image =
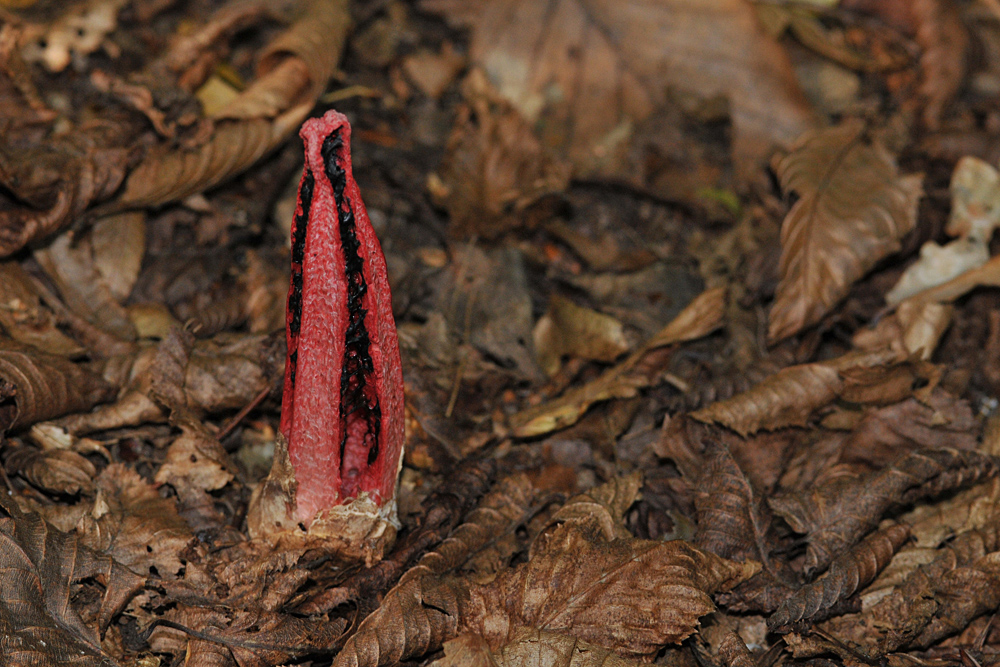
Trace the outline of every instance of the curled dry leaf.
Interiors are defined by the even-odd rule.
[[[7,473],[20,475],[34,486],[44,491],[55,494],[72,495],[83,494],[91,497],[95,491],[94,480],[98,472],[93,463],[79,453],[65,449],[39,450],[29,447],[19,447],[3,462]]]
[[[875,528],[887,510],[947,491],[956,489],[996,475],[997,465],[993,457],[973,451],[925,448],[906,453],[881,471],[859,476],[830,475],[828,482],[818,480],[814,489],[803,493],[791,494],[771,499],[770,505],[796,532],[806,534],[808,545],[804,569],[809,572],[825,569],[837,555],[851,548],[861,537]]]
[[[920,563],[890,592],[861,614],[861,626],[855,621],[850,626],[841,628],[837,618],[829,622],[833,631],[845,638],[849,637],[869,655],[879,656],[908,645],[916,645],[915,639],[934,624],[936,634],[940,637],[966,625],[963,621],[941,634],[942,624],[933,623],[936,618],[946,618],[951,612],[976,605],[978,598],[986,601],[994,594],[988,590],[958,592],[964,580],[968,581],[969,568],[1000,548],[1000,532],[995,522],[981,529],[971,530],[959,534],[933,553],[932,561]],[[952,598],[937,594],[948,589],[950,583],[956,586],[947,592],[959,594]],[[946,576],[957,569],[965,571],[948,581]]]
[[[829,361],[798,365],[784,368],[748,390],[731,398],[716,402],[691,414],[694,419],[722,424],[744,436],[762,429],[772,430],[795,425],[804,426],[815,411],[827,405],[840,395],[845,388],[843,373],[856,369],[875,368],[881,365],[903,360],[901,355],[889,349],[879,349],[872,352],[851,353]]]
[[[89,237],[77,243],[69,234],[63,234],[45,247],[35,251],[34,257],[55,285],[69,308],[91,324],[124,341],[135,341],[136,332],[125,309],[119,304],[97,267]],[[131,250],[124,244],[128,237],[123,232],[120,250],[123,263]]]
[[[84,351],[80,345],[59,330],[57,319],[51,311],[43,307],[41,299],[29,275],[19,263],[14,261],[0,262],[0,326],[7,335],[19,343],[32,346],[50,354],[69,357],[78,356]]]
[[[4,528],[0,533],[0,563],[7,574],[0,578],[0,603],[3,607],[3,630],[7,639],[0,648],[0,660],[9,665],[77,665],[89,667],[108,667],[114,664],[100,649],[100,635],[108,628],[112,619],[144,585],[145,580],[110,557],[82,545],[76,535],[55,530],[37,515],[23,512],[11,496],[0,494],[0,506],[9,518],[3,519]],[[106,588],[97,614],[97,628],[86,625],[71,603],[71,586],[93,577]]]
[[[652,378],[630,374],[648,353],[660,347],[701,338],[723,325],[726,299],[726,289],[721,287],[707,290],[698,296],[665,327],[644,344],[636,351],[594,380],[569,391],[558,399],[523,411],[512,416],[509,421],[514,437],[532,437],[570,426],[578,421],[588,408],[595,403],[613,398],[629,398],[635,396],[638,390],[652,382]]]
[[[308,115],[336,67],[340,57],[350,21],[345,0],[310,0],[303,4],[299,18],[268,46],[258,63],[258,78],[229,105],[218,113],[215,131],[207,143],[194,151],[179,152],[166,146],[146,157],[129,175],[123,191],[114,204],[123,209],[165,204],[202,191],[246,169],[288,137]]]
[[[926,289],[910,298],[916,303],[944,303],[951,302],[978,287],[987,286],[995,287],[1000,286],[1000,255],[996,255],[981,266],[971,269],[940,285]]]
[[[114,388],[98,376],[62,357],[51,355],[8,341],[0,341],[0,378],[8,389],[0,402],[0,431],[7,431],[70,413],[88,410],[98,404],[113,399],[115,392]]]
[[[782,223],[781,240],[780,281],[770,315],[768,338],[773,342],[781,340],[819,321],[849,290],[851,286],[880,260],[900,248],[900,239],[915,226],[918,201],[922,193],[922,175],[899,176],[893,157],[879,142],[868,140],[863,122],[851,120],[833,128],[807,133],[798,139],[788,155],[778,162],[776,170],[785,192],[794,191],[799,197]]]
[[[893,524],[870,535],[846,552],[834,559],[827,572],[815,581],[804,586],[784,602],[768,620],[768,627],[774,631],[795,622],[814,619],[871,583],[910,536],[909,528],[902,524]]]
[[[444,644],[445,657],[432,663],[431,667],[519,667],[529,665],[533,667],[638,667],[644,663],[638,660],[621,657],[611,651],[566,634],[528,628],[522,628],[517,631],[509,642],[493,651],[481,636],[473,634],[462,634]]]
[[[615,478],[608,482],[569,499],[550,519],[548,526],[571,524],[583,532],[599,534],[606,540],[629,537],[630,535],[623,522],[623,515],[639,497],[639,491],[642,485],[642,473],[636,472],[627,476]]]
[[[422,8],[444,13],[451,21],[472,26],[471,60],[482,66],[493,84],[539,132],[541,143],[553,146],[573,164],[574,176],[633,177],[624,158],[635,126],[668,103],[668,89],[703,99],[723,97],[729,100],[734,129],[733,150],[738,172],[744,177],[753,174],[774,144],[786,144],[814,124],[814,117],[795,80],[787,55],[759,26],[751,5],[741,0],[715,0],[708,2],[633,0],[623,3],[604,0],[562,0],[546,5],[527,0],[484,1],[424,0]]]
[[[879,320],[873,329],[861,329],[854,334],[852,341],[855,346],[862,350],[872,351],[881,348],[888,348],[904,356],[910,357],[916,355],[923,360],[929,360],[945,332],[951,324],[954,308],[949,305],[911,300],[907,300],[899,304],[894,313]]]
[[[75,221],[92,204],[108,198],[122,183],[131,151],[127,128],[96,124],[79,128],[61,138],[42,143],[34,142],[27,146],[15,143],[16,137],[5,137],[0,144],[0,182],[5,188],[0,200],[3,204],[0,214],[0,256],[8,256],[32,242],[50,235]]]

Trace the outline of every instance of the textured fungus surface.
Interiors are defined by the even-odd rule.
[[[353,178],[350,154],[350,127],[344,115],[331,110],[323,118],[310,120],[301,128],[307,156],[292,231],[292,266],[287,315],[288,352],[281,423],[297,484],[296,503],[298,520],[308,521],[318,512],[367,493],[379,506],[393,496],[403,441],[403,415],[402,374],[384,257]]]

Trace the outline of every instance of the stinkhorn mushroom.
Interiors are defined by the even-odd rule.
[[[305,144],[305,163],[291,235],[291,277],[286,316],[287,356],[278,443],[271,473],[255,494],[247,519],[251,534],[262,535],[298,530],[340,541],[345,551],[376,560],[396,532],[395,493],[404,439],[403,390],[401,363],[384,256],[353,176],[350,150],[351,128],[346,116],[331,110],[322,117],[307,121],[299,132]]]

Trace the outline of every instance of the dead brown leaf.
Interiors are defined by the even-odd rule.
[[[650,384],[654,378],[630,373],[648,353],[658,348],[703,337],[722,325],[726,300],[726,288],[713,288],[704,292],[696,298],[664,328],[624,360],[606,371],[597,379],[572,389],[559,398],[513,415],[509,421],[514,437],[532,437],[570,426],[578,421],[588,408],[595,403],[613,398],[629,398],[635,396],[639,389]]]
[[[796,622],[815,618],[862,589],[874,580],[880,571],[886,567],[893,556],[910,537],[909,528],[902,524],[892,524],[868,536],[832,561],[827,572],[815,581],[804,586],[783,602],[773,615],[768,618],[768,627],[774,631]]]
[[[35,514],[22,512],[12,497],[1,493],[0,504],[8,518],[0,519],[0,557],[5,573],[0,579],[0,598],[3,609],[0,619],[7,640],[0,649],[0,658],[5,664],[39,666],[56,664],[101,667],[109,667],[115,663],[101,650],[99,636],[106,630],[112,619],[144,584],[145,580],[110,557],[83,546],[75,535],[55,530]],[[86,623],[71,603],[70,586],[93,577],[106,589],[97,609],[95,627]]]
[[[325,87],[339,60],[349,23],[345,0],[310,0],[302,5],[299,18],[270,44],[258,60],[258,78],[229,105],[218,113],[215,131],[207,143],[193,151],[178,151],[168,146],[150,153],[130,174],[114,206],[124,209],[163,204],[200,192],[246,169],[284,140],[306,117]]]
[[[107,467],[96,480],[97,494],[90,512],[83,517],[78,527],[81,543],[98,552],[107,554],[135,571],[156,573],[164,577],[174,577],[183,567],[179,554],[193,537],[190,529],[180,517],[172,500],[161,496],[155,487],[140,477],[136,472],[118,463]]]
[[[77,435],[129,425],[165,421],[171,409],[180,408],[199,414],[228,410],[238,410],[251,403],[259,394],[281,378],[283,370],[283,337],[258,335],[222,334],[212,339],[195,341],[189,333],[174,331],[156,347],[142,349],[132,354],[108,359],[104,365],[104,376],[125,389],[116,402],[89,413],[64,418],[57,423],[69,432]]]
[[[35,487],[50,493],[60,495],[78,495],[92,496],[95,490],[94,481],[97,471],[93,463],[79,453],[65,449],[39,450],[31,447],[23,446],[16,449],[4,462],[7,473],[20,475]]]
[[[784,339],[817,322],[846,295],[853,283],[884,257],[900,248],[900,239],[915,226],[918,201],[922,193],[922,175],[898,176],[894,158],[880,143],[867,137],[864,123],[851,120],[829,129],[807,133],[798,139],[787,156],[778,162],[776,170],[785,192],[795,191],[799,198],[782,223],[781,240],[780,281],[770,315],[768,338],[773,342]]]
[[[62,357],[46,354],[29,347],[9,341],[0,342],[0,377],[7,388],[0,403],[0,431],[7,431],[70,413],[88,410],[97,404],[110,400],[115,394],[114,388],[98,376]]]
[[[630,178],[624,158],[634,127],[668,102],[668,89],[705,99],[723,97],[729,100],[735,133],[733,151],[738,174],[751,176],[774,144],[786,144],[814,124],[813,115],[795,81],[785,52],[759,28],[751,4],[738,0],[704,2],[633,0],[623,3],[594,0],[561,0],[548,6],[525,0],[485,1],[425,0],[422,7],[445,14],[456,23],[473,26],[472,60],[482,66],[490,80],[538,132],[543,144],[556,147],[573,164],[574,175]]]
[[[836,468],[828,472],[825,480],[818,480],[813,489],[770,499],[771,508],[789,523],[796,532],[806,534],[808,545],[805,562],[806,572],[822,570],[840,554],[877,526],[886,511],[895,506],[906,505],[920,498],[933,497],[943,492],[963,487],[996,475],[997,467],[993,458],[974,451],[924,448],[912,451],[901,456],[883,470],[865,475],[838,474]]]
[[[462,634],[444,644],[445,657],[432,663],[432,667],[519,667],[523,666],[540,667],[638,667],[643,663],[638,660],[623,658],[613,652],[566,634],[528,628],[518,630],[509,642],[493,651],[484,638],[475,634]]]
[[[553,295],[550,300],[549,310],[536,324],[534,332],[535,349],[539,359],[539,363],[549,376],[554,375],[561,365],[561,356],[574,356],[585,359],[610,362],[629,349],[622,324],[615,318],[593,310],[579,306],[564,297]]]
[[[650,542],[634,539],[594,540],[570,525],[544,535],[540,545],[536,543],[530,561],[517,569],[505,571],[491,585],[470,591],[470,611],[463,615],[462,627],[479,632],[495,647],[509,641],[519,626],[566,632],[626,655],[648,655],[667,643],[678,643],[696,630],[699,617],[713,610],[710,594],[728,589],[751,576],[760,567],[755,563],[737,564],[700,551],[682,541]]]
[[[57,328],[58,323],[54,314],[42,305],[42,301],[29,276],[19,263],[12,261],[0,262],[0,292],[3,296],[0,305],[0,326],[9,337],[20,343],[32,346],[50,354],[71,357],[81,355],[84,350],[77,342],[68,337]]]
[[[450,213],[451,235],[460,238],[486,237],[493,238],[523,223],[523,210],[546,194],[561,192],[568,184],[570,175],[569,166],[555,158],[534,135],[530,126],[510,104],[498,96],[481,74],[474,72],[465,84],[468,106],[462,107],[447,147],[447,155],[440,168],[445,190],[439,196]]]
[[[187,420],[181,423],[182,434],[173,441],[167,451],[165,460],[153,479],[159,484],[169,484],[177,493],[180,513],[194,532],[222,525],[225,517],[216,509],[214,500],[209,492],[221,489],[234,479],[227,453],[218,440],[209,433],[201,423],[193,420]]]
[[[6,135],[0,145],[0,183],[4,184],[3,205],[0,214],[0,256],[8,256],[32,242],[46,237],[75,221],[90,205],[104,200],[118,189],[124,178],[131,151],[128,147],[130,128],[124,123],[114,125],[95,122],[57,139],[39,143],[31,138]]]

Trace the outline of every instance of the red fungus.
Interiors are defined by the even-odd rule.
[[[368,503],[362,513],[373,513],[394,522],[394,495],[404,439],[402,370],[384,257],[353,177],[350,153],[351,128],[345,115],[330,110],[321,118],[308,120],[299,132],[305,144],[305,164],[291,236],[292,265],[286,327],[288,345],[279,444],[266,495],[276,493],[275,481],[283,490],[287,518],[274,507],[261,522],[260,507],[248,518],[253,532],[272,532],[272,528],[288,529],[286,518],[311,527],[328,516],[335,507]]]

